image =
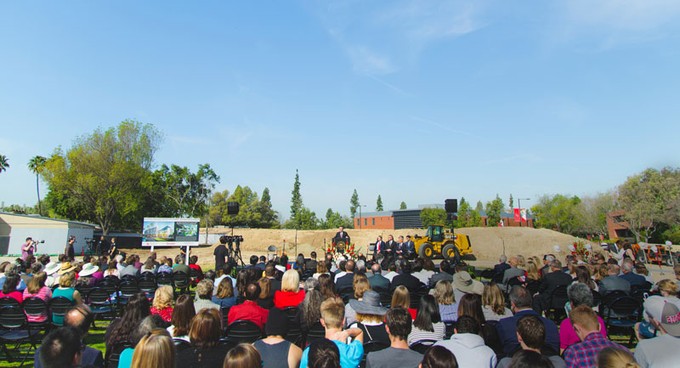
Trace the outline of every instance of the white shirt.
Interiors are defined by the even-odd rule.
[[[384,275],[382,275],[386,278],[391,282],[394,277],[398,275],[398,273],[393,271],[391,271]]]

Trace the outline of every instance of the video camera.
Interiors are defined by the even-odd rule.
[[[33,240],[32,243],[35,244],[41,244],[45,243],[45,240],[39,240],[41,241]]]
[[[239,235],[234,235],[232,236],[228,235],[224,235],[220,237],[220,242],[223,244],[228,244],[228,245],[230,249],[231,250],[233,246],[233,243],[236,243],[236,249],[240,251],[240,243],[244,241],[243,237]]]

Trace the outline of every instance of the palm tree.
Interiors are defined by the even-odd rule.
[[[42,212],[40,195],[39,188],[39,175],[42,171],[46,162],[46,158],[38,155],[34,157],[29,161],[28,166],[31,171],[36,174],[36,185],[38,200],[39,213],[42,217]]]
[[[7,158],[5,155],[0,155],[0,173],[7,170],[10,166]]]

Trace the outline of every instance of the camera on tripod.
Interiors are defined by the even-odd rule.
[[[224,244],[228,244],[230,250],[233,250],[233,244],[236,243],[236,250],[240,250],[240,243],[244,241],[243,237],[239,235],[222,235],[224,236],[220,237],[220,242]]]

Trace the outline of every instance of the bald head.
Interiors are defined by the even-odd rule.
[[[381,268],[379,264],[378,263],[374,263],[371,267],[371,270],[373,274],[380,274],[381,272]]]
[[[83,338],[89,332],[89,328],[93,321],[94,317],[89,307],[84,304],[80,304],[68,310],[64,316],[64,326],[68,326],[76,328],[80,333]]]

